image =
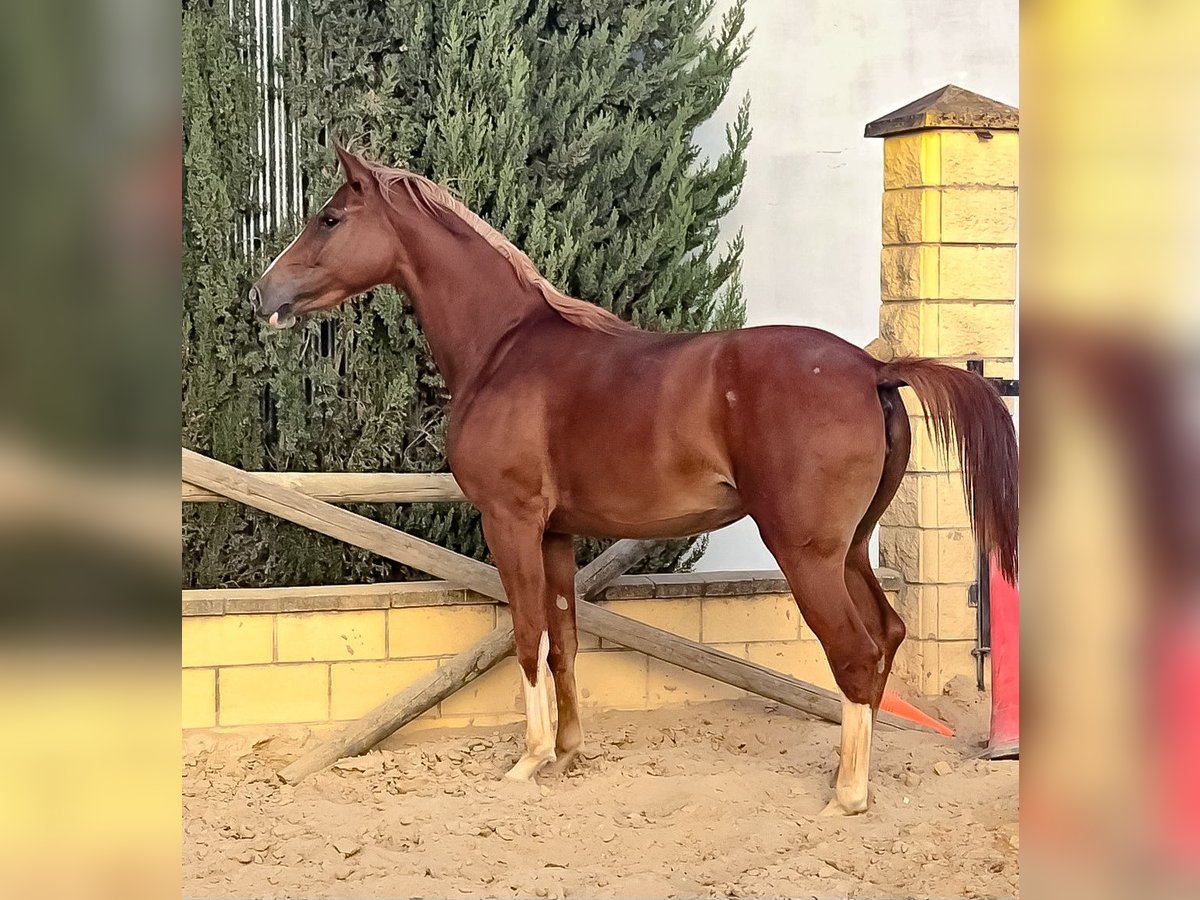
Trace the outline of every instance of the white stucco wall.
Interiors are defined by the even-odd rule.
[[[723,145],[724,129],[745,93],[750,93],[753,136],[749,149],[748,170],[741,199],[723,224],[727,236],[742,228],[745,236],[744,279],[750,325],[789,323],[822,327],[863,346],[878,334],[880,211],[882,186],[881,141],[862,137],[864,124],[948,83],[1018,106],[1018,0],[748,0],[747,25],[756,30],[748,58],[735,76],[726,104],[700,134],[701,146],[717,153]],[[714,534],[698,570],[776,568],[749,519]],[[730,0],[717,0],[714,16],[732,6]]]

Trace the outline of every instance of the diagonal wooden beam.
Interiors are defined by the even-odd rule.
[[[361,754],[483,674],[515,650],[512,624],[506,621],[474,644],[443,664],[435,671],[385,701],[357,720],[346,725],[334,735],[281,770],[277,776],[286,783],[294,784],[344,758]],[[593,562],[576,574],[577,597],[595,596],[615,578],[640,561],[653,546],[655,542],[624,540],[611,546]]]
[[[615,579],[643,560],[658,544],[659,542],[624,539],[614,543],[589,564],[577,572],[575,586],[577,599],[590,600],[596,596]]]
[[[408,534],[264,479],[186,449],[182,450],[183,480],[317,531],[406,564],[506,603],[507,598],[494,568]],[[622,616],[580,598],[577,604],[578,626],[592,634],[681,667],[786,704],[831,722],[841,722],[841,702],[838,694]],[[922,731],[929,729],[882,711],[875,719],[880,726]]]
[[[359,719],[344,726],[335,734],[279,771],[278,779],[293,785],[344,758],[355,756],[365,752],[423,713],[476,679],[514,651],[513,629],[510,620],[505,622],[431,673],[386,700]]]

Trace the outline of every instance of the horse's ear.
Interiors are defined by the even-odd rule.
[[[334,148],[347,182],[357,193],[363,193],[369,173],[363,160],[357,155],[347,150],[339,142],[334,142]]]

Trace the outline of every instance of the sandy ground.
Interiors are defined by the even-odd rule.
[[[923,703],[959,729],[956,739],[880,730],[875,739],[872,778],[874,805],[867,814],[849,819],[814,819],[829,797],[836,758],[837,727],[769,703],[751,699],[653,711],[593,713],[585,719],[589,739],[584,761],[565,777],[525,786],[498,778],[518,756],[521,726],[415,733],[292,787],[278,784],[273,773],[315,739],[296,732],[252,735],[188,734],[184,742],[184,897],[584,897],[1015,896],[1018,892],[1018,763],[972,760],[986,731],[986,704],[968,685],[956,685],[951,695]]]

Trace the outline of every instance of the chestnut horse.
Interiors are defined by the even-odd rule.
[[[924,359],[901,359],[884,364],[837,336],[812,328],[777,326],[698,334],[650,334],[596,306],[567,296],[550,285],[523,253],[435,183],[410,172],[377,165],[337,148],[346,181],[256,282],[250,295],[259,316],[278,329],[381,284],[393,284],[410,298],[451,396],[447,452],[449,465],[464,493],[480,510],[485,535],[510,603],[527,714],[527,748],[508,776],[526,781],[545,766],[562,772],[578,754],[582,741],[574,668],[577,647],[573,537],[664,539],[697,535],[751,516],[787,579],[805,621],[820,640],[843,698],[841,761],[829,813],[854,814],[867,808],[871,727],[905,626],[886,600],[868,560],[869,536],[899,486],[910,453],[910,426],[898,389],[908,384],[919,398],[939,444],[960,457],[978,540],[1015,577],[1017,548],[1017,450],[1011,416],[991,385],[970,372]]]

